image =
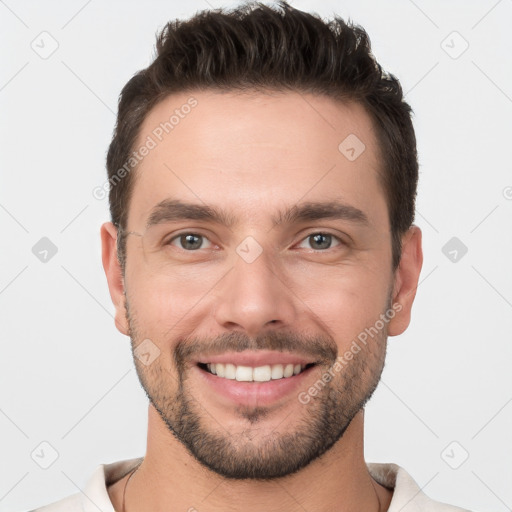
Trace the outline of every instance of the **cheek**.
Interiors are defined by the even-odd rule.
[[[201,276],[182,273],[172,277],[160,274],[154,275],[141,269],[133,270],[127,283],[127,294],[130,306],[130,310],[137,339],[136,344],[147,338],[158,346],[164,360],[172,359],[174,347],[176,340],[189,337],[191,328],[191,321],[200,309],[200,299],[212,288],[215,281],[211,284]],[[173,365],[173,361],[167,361],[166,365]]]
[[[317,318],[320,324],[319,328],[328,329],[330,333],[342,348],[350,344],[353,339],[366,328],[374,325],[387,306],[388,294],[388,275],[384,279],[385,273],[366,267],[351,266],[335,271],[328,272],[324,279],[310,279],[308,288],[302,287],[300,296]]]
[[[194,308],[200,298],[204,296],[214,285],[219,278],[215,276],[214,272],[196,269],[192,271],[184,267],[180,268],[176,266],[166,272],[152,272],[142,264],[132,269],[127,286],[129,292],[128,296],[133,309],[137,312],[138,320],[148,326],[153,325],[168,328],[185,316]]]
[[[341,343],[350,343],[351,339],[367,327],[374,324],[386,307],[389,276],[377,263],[359,260],[336,265],[306,262],[291,264],[288,270],[282,267],[274,270],[281,275],[284,286],[277,287],[278,293],[287,293],[289,302],[297,302],[298,308],[311,311],[310,320],[315,323],[320,331],[326,331]],[[211,264],[175,267],[167,273],[151,273],[140,264],[131,268],[128,284],[130,306],[137,319],[139,335],[163,342],[190,334],[190,324],[192,319],[199,321],[198,315],[203,319],[210,314],[204,309],[206,304],[215,306],[214,302],[222,300],[222,293],[230,293],[230,287],[226,288],[222,278],[230,269],[230,265]]]

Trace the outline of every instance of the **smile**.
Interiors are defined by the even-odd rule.
[[[236,365],[229,363],[199,363],[200,368],[222,379],[235,380],[241,382],[266,382],[273,380],[287,379],[292,377],[298,375],[308,368],[314,365],[313,363],[307,364],[278,364],[258,366],[256,367],[240,365]]]

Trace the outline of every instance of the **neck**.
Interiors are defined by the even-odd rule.
[[[169,431],[154,408],[150,404],[149,413],[147,452],[141,466],[133,475],[126,489],[126,512],[135,512],[146,510],[213,512],[241,510],[248,512],[266,511],[271,512],[314,510],[320,512],[346,512],[356,510],[383,512],[387,510],[393,493],[377,484],[368,473],[363,454],[363,434],[364,412],[360,411],[351,423],[340,440],[324,455],[293,475],[269,481],[239,480],[226,479],[203,467]],[[117,510],[121,510],[120,500],[128,475],[109,493]]]

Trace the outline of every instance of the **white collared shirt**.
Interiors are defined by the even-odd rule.
[[[82,493],[76,493],[59,501],[36,509],[33,512],[115,512],[106,488],[126,475],[141,462],[142,457],[108,464],[102,464],[98,466],[89,479]],[[373,479],[383,486],[393,490],[393,496],[387,512],[469,512],[468,510],[435,501],[426,496],[421,490],[418,485],[408,473],[398,465],[390,463],[367,463],[368,470]]]

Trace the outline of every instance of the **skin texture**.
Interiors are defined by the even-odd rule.
[[[146,339],[158,350],[158,357],[147,366],[134,356],[139,378],[150,399],[147,451],[143,464],[130,481],[126,494],[126,510],[219,510],[314,511],[387,510],[392,493],[370,479],[363,456],[364,404],[376,387],[383,367],[388,336],[400,335],[407,327],[422,264],[421,232],[415,225],[404,235],[400,268],[392,273],[390,231],[386,201],[379,179],[381,158],[370,118],[359,104],[342,104],[325,97],[288,92],[221,93],[212,91],[195,91],[168,96],[151,111],[142,126],[138,146],[193,95],[198,104],[139,163],[128,215],[127,258],[124,277],[116,256],[116,229],[110,222],[102,225],[103,263],[116,313],[116,327],[131,338],[133,350]],[[196,364],[197,354],[227,351],[271,349],[296,353],[318,363],[302,379],[300,388],[267,405],[260,404],[257,396],[240,407],[208,386]],[[227,209],[236,222],[232,227],[190,219],[147,229],[147,221],[154,206],[169,198]],[[323,202],[337,200],[361,210],[368,219],[367,225],[349,220],[320,219],[274,226],[271,220],[279,211],[307,201]],[[360,333],[372,326],[395,304],[394,314],[345,366],[306,405],[298,400],[297,392],[309,390],[349,348]],[[361,155],[351,162],[337,148],[349,134],[355,134],[366,146]],[[236,249],[248,236],[254,239],[262,253],[249,264]],[[116,509],[120,510],[125,477],[107,489]],[[202,235],[194,252],[176,234]],[[320,233],[334,236],[316,243],[311,235]],[[162,245],[161,233],[171,233],[172,244]]]

